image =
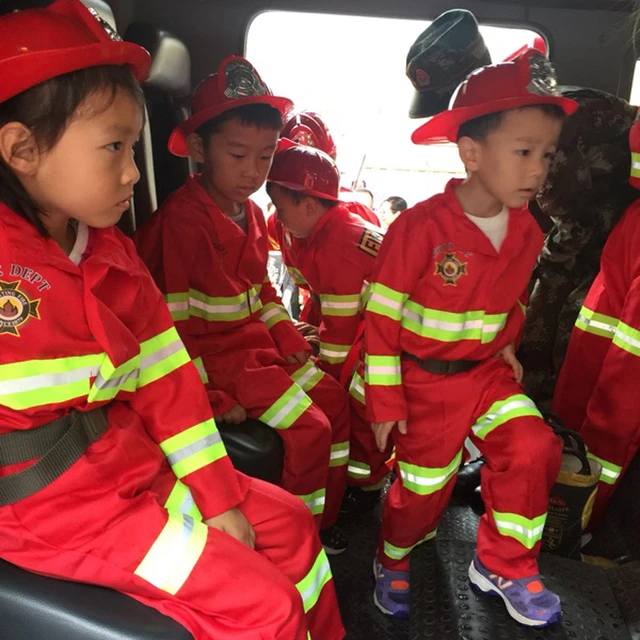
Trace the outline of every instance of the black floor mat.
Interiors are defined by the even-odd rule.
[[[540,565],[547,584],[563,598],[564,619],[560,624],[545,630],[526,629],[510,619],[500,600],[474,592],[469,586],[467,572],[473,553],[479,517],[468,506],[454,500],[447,509],[438,530],[438,543],[424,545],[412,553],[412,612],[411,621],[399,623],[391,621],[377,610],[372,599],[374,585],[372,563],[376,548],[380,521],[380,509],[362,517],[341,523],[350,535],[348,552],[331,559],[337,592],[348,640],[640,640],[640,600],[636,603],[636,596],[640,597],[640,571],[637,566],[606,572],[597,567],[541,553]]]
[[[510,618],[501,600],[485,594],[477,594],[469,585],[467,573],[474,551],[474,543],[440,539],[436,544],[424,545],[412,553],[412,564],[410,640],[538,640],[555,639],[578,640],[630,640],[630,636],[609,583],[606,572],[599,568],[582,563],[546,554],[540,555],[540,567],[548,587],[560,595],[563,603],[563,619],[560,624],[540,630],[523,627]]]

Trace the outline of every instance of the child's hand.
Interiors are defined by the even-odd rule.
[[[215,517],[205,520],[206,525],[220,530],[235,538],[250,548],[255,550],[255,532],[249,522],[238,508],[233,508]]]
[[[383,452],[386,450],[388,437],[396,423],[400,434],[406,435],[407,431],[407,420],[400,420],[398,421],[393,421],[377,423],[372,423],[372,429],[375,435],[376,443],[380,451]]]
[[[284,356],[284,358],[288,364],[305,364],[310,356],[310,352],[306,350],[302,350],[287,356]]]
[[[505,347],[496,354],[496,357],[502,357],[507,364],[512,368],[516,382],[521,383],[523,379],[523,367],[516,357],[515,352],[515,346],[513,342]]]
[[[308,338],[312,336],[314,337],[318,337],[318,328],[305,322],[298,321],[294,323],[295,326],[302,335],[303,337]]]
[[[229,424],[235,425],[240,424],[246,421],[247,417],[246,410],[240,404],[236,404],[234,407],[220,417],[219,420],[224,423]]]

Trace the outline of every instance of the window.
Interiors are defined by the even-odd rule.
[[[258,15],[251,24],[248,33],[246,54],[275,94],[287,96],[294,100],[297,108],[320,112],[330,128],[338,149],[338,164],[343,175],[343,184],[350,185],[357,179],[373,192],[376,206],[390,195],[403,196],[411,205],[441,191],[451,176],[461,175],[462,169],[455,145],[416,146],[411,143],[410,134],[423,121],[410,119],[407,114],[414,89],[405,74],[406,55],[415,38],[430,24],[424,21],[276,11],[270,11]],[[534,39],[538,34],[528,30],[497,27],[482,27],[481,31],[494,61],[500,61]]]

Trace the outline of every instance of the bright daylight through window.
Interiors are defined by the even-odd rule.
[[[411,120],[407,115],[414,89],[405,74],[406,55],[412,43],[430,23],[426,21],[273,11],[257,15],[248,31],[246,54],[275,93],[293,98],[297,110],[306,109],[321,113],[330,128],[338,149],[338,164],[343,175],[343,185],[349,186],[357,179],[373,192],[376,207],[390,195],[400,195],[411,205],[442,190],[449,178],[461,174],[462,168],[455,145],[420,147],[411,144],[410,134],[424,120]],[[530,30],[484,26],[480,29],[494,61],[499,62],[526,44],[532,44],[537,34]],[[262,190],[255,199],[264,207],[269,200]]]

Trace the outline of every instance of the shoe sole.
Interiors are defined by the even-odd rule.
[[[395,613],[388,610],[382,606],[378,600],[377,595],[374,588],[373,597],[373,601],[375,605],[382,613],[391,618],[395,620],[409,620],[409,613],[405,612]],[[377,579],[376,564],[374,557],[373,567],[373,571],[374,579],[378,580]]]
[[[323,548],[327,556],[335,556],[339,555],[343,553],[347,550],[347,547],[342,548],[338,549],[327,547],[323,545]]]
[[[493,583],[479,572],[475,567],[473,561],[469,568],[469,579],[472,585],[484,593],[498,596],[502,599],[509,614],[512,618],[521,624],[526,626],[540,628],[546,627],[555,624],[560,621],[562,615],[561,611],[554,613],[548,621],[535,620],[527,618],[518,612],[511,604],[503,592],[497,589]]]

